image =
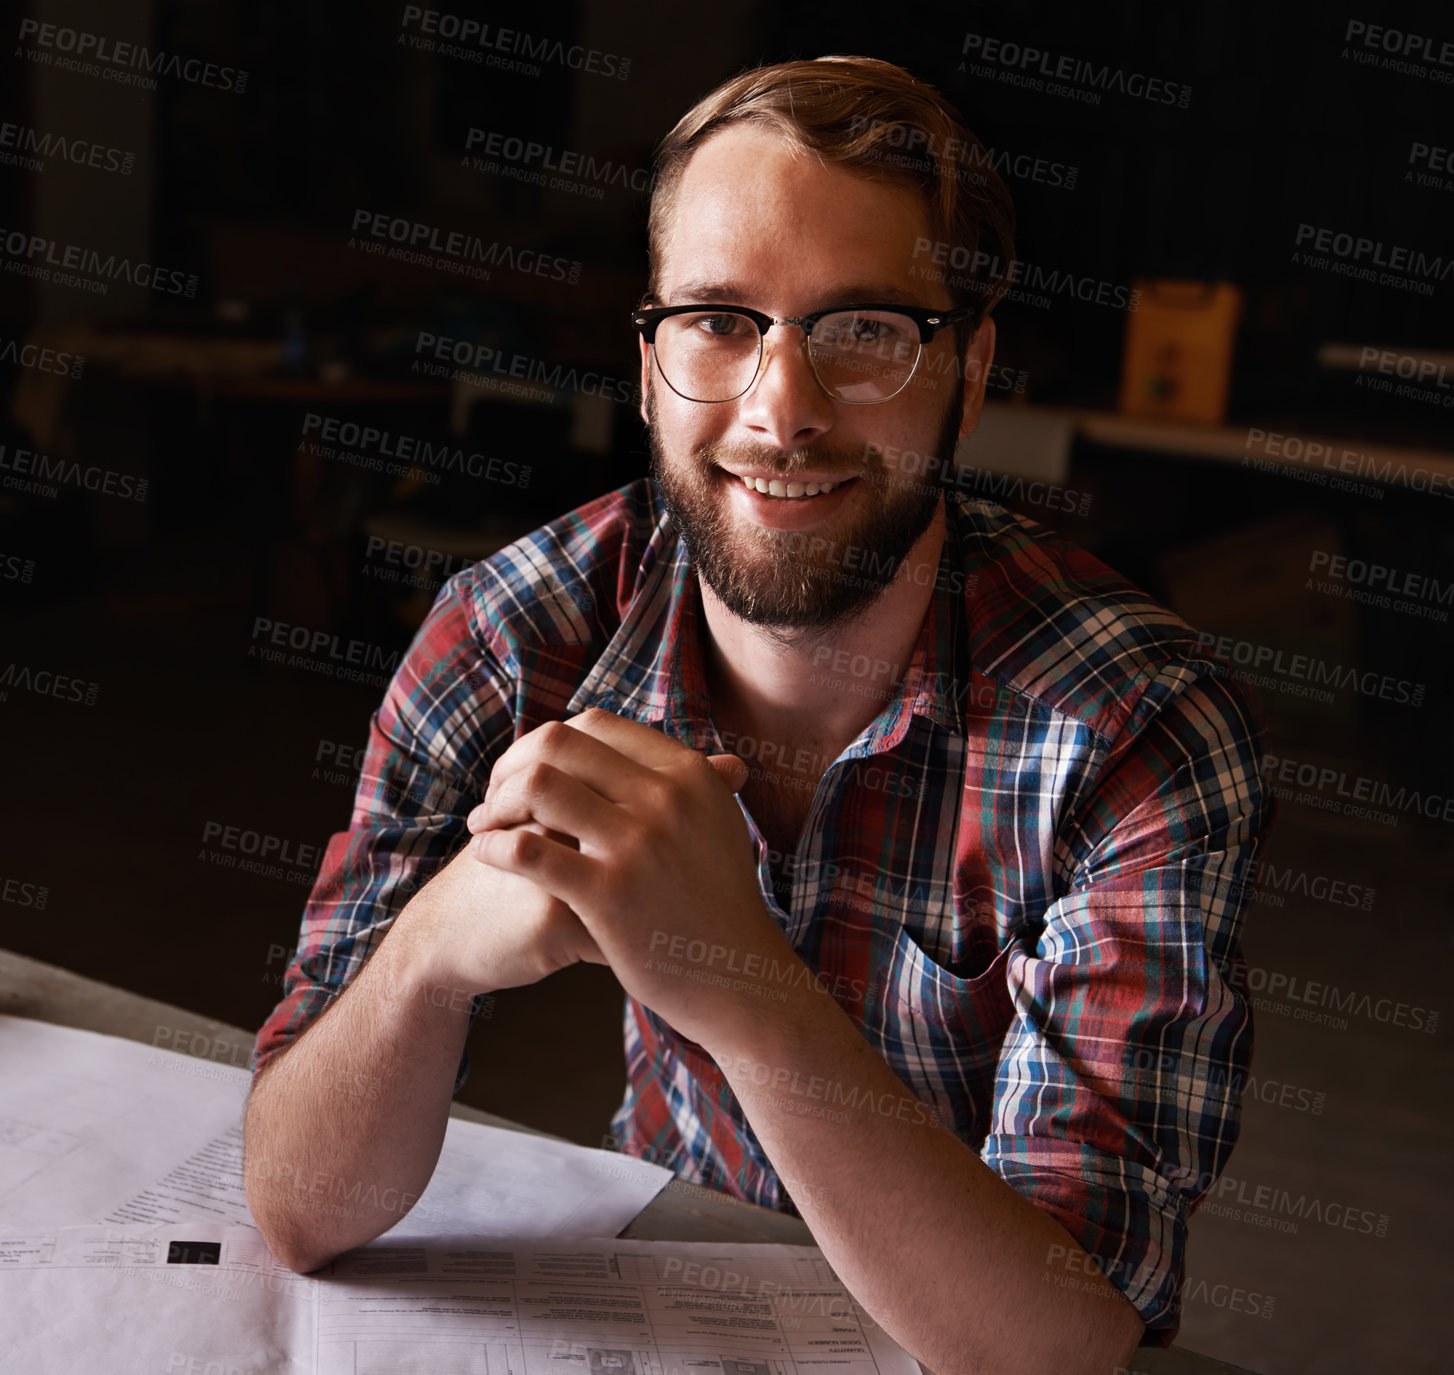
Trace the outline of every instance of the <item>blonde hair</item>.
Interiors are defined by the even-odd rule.
[[[716,88],[683,116],[657,147],[648,234],[648,299],[659,300],[664,252],[673,230],[680,179],[691,156],[709,136],[735,123],[754,123],[779,133],[794,147],[874,180],[885,180],[917,190],[926,206],[932,239],[946,246],[937,260],[968,264],[964,274],[931,273],[946,284],[956,304],[979,307],[976,318],[955,326],[956,344],[961,353],[979,320],[988,315],[1010,287],[1014,258],[1015,211],[1008,190],[993,168],[985,147],[966,127],[957,111],[937,90],[892,63],[868,57],[828,56],[748,69]]]

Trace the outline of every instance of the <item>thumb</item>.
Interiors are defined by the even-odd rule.
[[[707,755],[707,762],[712,765],[734,793],[740,790],[749,779],[749,766],[739,757],[733,754]]]

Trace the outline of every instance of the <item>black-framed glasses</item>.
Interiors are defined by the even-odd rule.
[[[946,310],[895,304],[845,304],[799,317],[777,317],[746,307],[705,303],[637,309],[631,319],[654,353],[663,381],[682,398],[710,404],[734,400],[752,387],[761,365],[765,332],[775,325],[795,325],[804,329],[813,373],[829,397],[850,404],[872,404],[890,400],[905,388],[916,372],[923,350],[941,329],[979,314],[975,306]]]

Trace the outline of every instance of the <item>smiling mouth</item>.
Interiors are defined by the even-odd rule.
[[[737,478],[747,489],[768,497],[784,500],[805,500],[829,493],[856,480],[852,477],[829,482],[805,482],[793,480],[755,478],[744,476]],[[729,473],[728,478],[736,476]]]

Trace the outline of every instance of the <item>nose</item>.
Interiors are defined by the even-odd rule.
[[[835,418],[833,402],[817,381],[808,354],[806,336],[799,325],[773,325],[763,337],[763,357],[754,383],[738,401],[738,420],[763,441],[785,449],[806,446],[831,428]]]

